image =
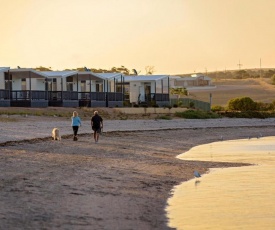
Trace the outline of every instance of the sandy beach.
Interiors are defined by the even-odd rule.
[[[209,168],[239,166],[243,164],[231,163],[184,161],[174,158],[181,153],[187,151],[194,146],[207,143],[224,140],[240,139],[260,136],[275,136],[274,119],[235,119],[191,120],[179,119],[167,120],[105,120],[104,125],[104,133],[100,137],[99,143],[95,144],[92,138],[89,120],[84,121],[80,128],[78,141],[72,141],[72,133],[69,120],[64,118],[19,117],[15,122],[1,122],[0,145],[0,229],[168,229],[165,208],[168,197],[172,195],[171,190],[174,186],[193,177],[193,171],[197,170],[202,173],[207,173]],[[60,127],[63,141],[52,141],[50,137],[52,127]]]

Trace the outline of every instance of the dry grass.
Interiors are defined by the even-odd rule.
[[[212,83],[217,86],[215,89],[204,90],[190,91],[190,97],[194,99],[209,102],[210,100],[210,92],[212,95],[212,105],[217,105],[226,106],[229,100],[233,98],[240,97],[250,97],[255,101],[260,102],[271,103],[275,98],[275,86],[270,84],[270,79],[244,79],[240,80],[228,79],[223,80],[217,80]]]
[[[27,116],[56,117],[55,119],[59,117],[62,118],[67,118],[69,119],[72,115],[73,111],[77,111],[82,120],[86,120],[90,119],[93,115],[94,111],[96,110],[107,120],[114,120],[114,119],[118,120],[139,119],[157,119],[159,114],[125,114],[115,110],[112,108],[89,108],[85,107],[71,108],[58,107],[36,108],[12,107],[0,107],[0,122],[7,122],[11,121],[11,122],[19,120],[23,117]],[[12,118],[11,115],[15,115]]]

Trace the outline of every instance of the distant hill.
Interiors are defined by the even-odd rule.
[[[259,68],[255,69],[250,69],[232,70],[218,71],[212,72],[202,73],[209,77],[213,79],[238,79],[257,78],[271,78],[275,73],[275,68],[264,68],[260,69]],[[192,73],[188,74],[179,74],[176,76],[186,77],[190,77],[190,76],[195,73]]]
[[[203,101],[210,102],[210,93],[212,96],[212,105],[217,105],[226,106],[229,100],[234,98],[241,97],[249,97],[258,102],[270,103],[275,100],[275,85],[271,84],[271,78],[257,78],[235,79],[225,79],[213,78],[212,84],[216,86],[216,87],[212,89],[192,90],[189,91],[189,96],[187,97],[194,99]]]

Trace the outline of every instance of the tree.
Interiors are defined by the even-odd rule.
[[[132,69],[133,75],[137,75],[142,71],[137,71],[136,69]]]
[[[145,67],[146,75],[152,75],[155,71],[154,66],[147,66]]]
[[[124,66],[120,66],[122,67],[112,67],[111,72],[120,73],[122,73],[126,75],[129,75],[130,73],[129,69]]]
[[[264,73],[263,77],[265,78],[269,78],[273,77],[274,73],[275,75],[275,70],[271,70],[273,69],[269,70],[268,71]]]
[[[171,87],[170,92],[172,95],[177,95],[177,103],[179,103],[179,100],[180,96],[188,95],[188,90],[187,92],[186,88],[172,88]]]
[[[234,78],[237,79],[245,79],[250,77],[249,73],[247,71],[243,70],[239,70],[239,72],[238,70]]]
[[[40,66],[41,67],[36,67],[35,70],[40,71],[52,71],[50,66],[49,68]]]

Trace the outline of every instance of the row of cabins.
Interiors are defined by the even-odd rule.
[[[171,77],[168,75],[149,75],[145,76],[137,75],[126,76],[120,73],[94,73],[90,71],[39,71],[32,69],[11,69],[8,67],[0,67],[0,107],[46,107],[50,106],[69,107],[122,107],[125,103],[130,105],[153,102],[160,106],[168,105],[170,101],[170,87],[182,87],[180,83],[181,77]]]

